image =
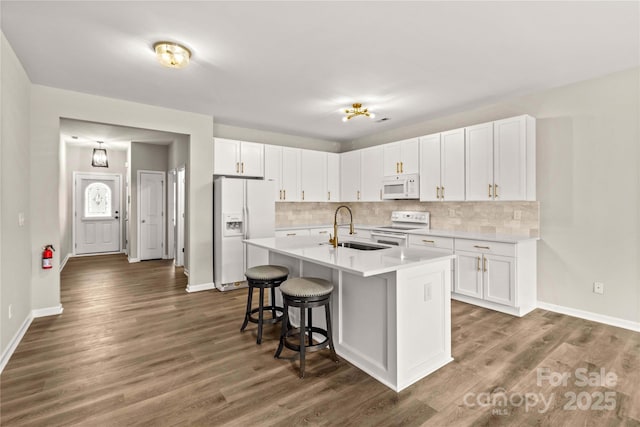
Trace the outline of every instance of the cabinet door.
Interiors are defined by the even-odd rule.
[[[365,201],[382,201],[383,166],[383,150],[379,147],[373,147],[361,150],[361,196],[360,200]]]
[[[483,261],[483,291],[485,300],[493,302],[512,306],[516,306],[515,289],[515,265],[514,258],[504,256],[485,254]]]
[[[461,201],[465,200],[465,134],[464,129],[459,129],[442,133],[441,144],[441,184],[442,188],[441,193],[441,200],[452,201]]]
[[[465,128],[466,145],[465,149],[466,159],[466,200],[477,201],[484,201],[493,199],[493,132],[493,122]]]
[[[501,120],[494,122],[494,150],[493,154],[494,170],[495,198],[498,200],[526,200],[527,196],[526,191],[526,120],[525,116],[521,116],[513,118]]]
[[[420,144],[419,148],[420,154],[420,201],[436,201],[440,200],[440,195],[441,157],[440,151],[441,145],[440,140],[442,134],[436,134],[427,136],[420,137]]]
[[[283,200],[288,201],[300,201],[300,149],[283,147],[282,150],[282,180]]]
[[[263,144],[248,142],[242,142],[240,145],[240,151],[241,175],[249,177],[264,177],[264,146]]]
[[[306,150],[301,150],[301,200],[306,201],[325,201],[327,192],[327,153],[318,151]]]
[[[282,201],[283,197],[282,196],[282,147],[277,146],[265,145],[264,148],[264,176],[265,180],[276,181],[276,188],[275,201]]]
[[[327,153],[327,191],[326,200],[335,202],[340,201],[340,155],[336,153]]]
[[[401,145],[402,144],[398,143],[383,144],[383,160],[384,164],[383,169],[383,176],[390,176],[400,174]]]
[[[240,175],[240,141],[218,138],[214,138],[214,175]]]
[[[473,252],[455,251],[456,255],[456,273],[454,291],[459,294],[479,298],[483,298],[482,275],[482,254]]]
[[[401,174],[412,174],[419,173],[419,138],[413,138],[405,141],[401,141],[400,146],[401,151],[400,162],[401,162],[400,169]]]
[[[341,192],[340,196],[342,201],[357,201],[360,197],[360,158],[361,150],[357,150],[340,154],[340,161],[341,165],[340,169],[341,187]]]
[[[310,234],[310,230],[308,229],[293,229],[289,230],[279,230],[275,231],[275,237],[288,237],[305,236],[309,236]]]

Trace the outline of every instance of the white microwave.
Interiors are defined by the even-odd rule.
[[[383,177],[383,199],[387,200],[400,199],[419,199],[419,174],[408,174],[404,175],[396,175]]]

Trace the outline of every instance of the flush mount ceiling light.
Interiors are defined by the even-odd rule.
[[[103,143],[102,141],[97,141],[99,148],[94,148],[93,150],[92,161],[91,165],[94,167],[108,167],[108,161],[106,149],[100,148]]]
[[[187,48],[179,44],[172,42],[162,41],[160,42],[156,42],[153,46],[158,60],[162,65],[171,68],[183,68],[188,66],[191,55],[191,51]]]
[[[362,115],[368,117],[372,119],[375,118],[375,114],[370,112],[369,112],[367,108],[362,109],[362,104],[358,103],[353,103],[351,109],[346,109],[344,110],[347,115],[342,118],[342,122],[346,122],[352,118],[358,116]]]

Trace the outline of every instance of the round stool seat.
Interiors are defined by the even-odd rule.
[[[326,280],[320,278],[302,277],[288,279],[280,285],[280,291],[285,295],[296,297],[319,297],[331,294],[333,290],[333,284]]]
[[[267,281],[276,279],[288,276],[289,272],[288,268],[283,266],[273,265],[262,265],[256,266],[250,268],[245,272],[245,276],[249,279],[263,281]]]

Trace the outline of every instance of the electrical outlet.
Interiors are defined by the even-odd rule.
[[[593,292],[597,294],[604,294],[604,283],[602,282],[594,282],[593,287]]]
[[[18,222],[20,227],[23,227],[25,222],[25,218],[24,213],[20,212],[18,215]]]
[[[455,209],[450,208],[448,211],[449,217],[454,217],[456,216],[456,212]]]
[[[522,211],[518,210],[514,210],[513,215],[513,219],[516,220],[521,220],[522,216]]]
[[[12,313],[12,304],[9,304],[8,309],[8,318],[11,319],[13,314]]]

